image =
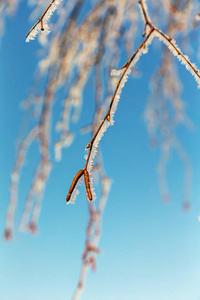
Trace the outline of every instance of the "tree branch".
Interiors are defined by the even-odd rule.
[[[115,100],[118,102],[119,99],[116,99],[120,94],[125,82],[127,78],[127,73],[129,73],[130,66],[131,66],[137,56],[141,55],[140,53],[145,50],[148,41],[152,35],[154,28],[152,27],[150,31],[144,40],[130,59],[120,70],[124,71],[123,72],[118,82],[117,81],[116,87],[109,106],[108,110],[96,131],[93,137],[89,143],[87,144],[86,149],[90,149],[86,160],[85,166],[83,170],[87,170],[91,171],[92,164],[96,153],[95,148],[97,148],[99,142],[103,135],[103,134],[110,125],[113,125],[113,117],[115,112],[115,108],[113,112],[112,111],[114,105],[115,107]],[[66,198],[66,202],[70,202],[71,195],[76,186],[76,185],[78,181],[77,179],[76,183],[71,185],[70,189]],[[76,178],[78,173],[77,173],[74,179]],[[87,185],[86,188],[87,190]]]
[[[184,64],[194,77],[200,87],[200,72],[195,65],[190,62],[187,56],[184,55],[174,41],[160,30],[155,27],[150,20],[148,16],[146,4],[143,0],[139,0],[139,3],[141,10],[145,23],[144,36],[147,36],[130,59],[123,67],[117,70],[114,70],[114,73],[117,74],[122,73],[120,78],[116,85],[116,87],[109,106],[108,110],[96,131],[93,137],[86,147],[89,151],[86,161],[85,166],[83,170],[91,171],[93,160],[96,154],[99,142],[105,132],[109,126],[113,124],[113,118],[116,108],[112,108],[117,105],[121,92],[130,70],[132,65],[136,63],[142,53],[147,53],[147,45],[151,42],[153,37],[156,36],[169,48],[173,55],[177,56],[180,61]],[[70,203],[70,198],[72,193],[76,186],[76,183],[73,187],[71,186],[66,199],[67,202]],[[147,34],[147,29],[148,25],[150,27]],[[116,99],[116,105],[114,104]],[[86,184],[86,190],[88,188]],[[92,197],[89,198],[92,200]]]

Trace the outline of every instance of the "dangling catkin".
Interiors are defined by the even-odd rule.
[[[78,181],[83,174],[84,172],[83,170],[79,170],[77,174],[75,176],[70,187],[68,194],[66,198],[67,203],[70,199],[72,193]],[[84,175],[85,177],[85,174]]]
[[[89,175],[88,171],[85,169],[84,170],[84,177],[86,189],[89,200],[92,200],[92,194],[90,186],[90,182]]]

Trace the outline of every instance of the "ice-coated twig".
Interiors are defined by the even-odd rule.
[[[200,72],[195,64],[190,62],[190,61],[187,55],[184,55],[180,49],[177,45],[174,39],[171,38],[165,34],[160,30],[153,25],[150,20],[148,16],[146,8],[146,4],[144,0],[139,0],[139,4],[141,8],[142,16],[144,17],[145,23],[145,28],[144,35],[146,35],[146,27],[152,28],[155,32],[154,33],[159,39],[161,41],[165,44],[174,56],[176,56],[181,63],[185,65],[186,69],[190,72],[195,79],[198,85],[199,88],[200,86]]]
[[[40,31],[44,31],[45,30],[48,34],[49,32],[48,22],[50,18],[53,13],[58,7],[58,6],[62,0],[52,0],[50,4],[48,6],[44,12],[38,20],[26,35],[26,42],[29,42],[30,40],[34,40],[37,35]]]

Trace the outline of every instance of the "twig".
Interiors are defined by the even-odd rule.
[[[145,29],[146,27],[146,26],[150,26],[151,29],[155,30],[155,32],[159,39],[163,41],[172,53],[173,54],[178,57],[178,59],[182,61],[182,62],[191,73],[194,77],[198,84],[199,87],[200,85],[200,72],[197,68],[196,65],[192,64],[187,57],[187,56],[184,55],[174,41],[160,30],[153,25],[150,20],[147,14],[147,12],[145,8],[144,2],[143,0],[139,0],[139,4],[141,8],[142,13],[145,20]]]
[[[55,1],[56,0],[52,0],[52,1],[41,16],[38,20],[29,31],[26,35],[26,39],[28,37],[30,33],[34,30],[37,25],[41,22],[41,28],[42,32],[44,30],[43,26],[43,22],[42,21],[47,12],[52,5]]]

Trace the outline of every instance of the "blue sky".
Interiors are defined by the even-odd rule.
[[[178,67],[184,88],[182,95],[186,105],[188,114],[195,124],[195,132],[189,132],[181,126],[176,130],[191,160],[193,171],[193,177],[191,201],[191,209],[187,212],[182,209],[183,167],[177,155],[172,153],[167,170],[171,201],[165,205],[160,198],[156,169],[159,156],[159,149],[151,149],[146,128],[143,119],[143,111],[149,91],[149,78],[158,60],[156,47],[151,46],[148,55],[143,56],[138,64],[138,68],[142,73],[142,77],[135,79],[131,77],[123,90],[120,102],[115,117],[115,125],[107,131],[101,143],[106,173],[113,180],[112,187],[103,217],[102,234],[99,246],[103,253],[97,259],[97,271],[88,275],[84,292],[81,299],[138,300],[200,300],[199,280],[200,276],[200,224],[197,219],[200,211],[200,92],[196,87],[196,83],[183,66]],[[76,138],[71,148],[64,150],[63,160],[59,163],[53,162],[53,170],[48,182],[39,223],[39,232],[35,237],[16,231],[13,241],[7,243],[2,240],[0,247],[0,300],[38,300],[71,299],[78,280],[85,237],[85,230],[88,218],[84,187],[80,191],[75,206],[65,204],[65,197],[74,174],[84,163],[84,149],[90,136],[79,134],[75,125]],[[37,41],[25,44],[25,36],[30,26],[28,19],[30,11],[22,2],[16,16],[6,20],[6,30],[1,42],[0,55],[0,133],[1,139],[0,174],[1,210],[0,227],[3,234],[6,211],[9,195],[10,174],[15,157],[16,146],[22,113],[19,107],[21,102],[27,95],[37,60],[37,52],[39,47]],[[16,217],[16,225],[21,216],[33,169],[33,164],[37,157],[35,144],[30,150],[22,174],[22,179],[19,189],[19,204]],[[80,126],[86,122],[85,112],[90,103],[84,103],[80,121]],[[190,58],[200,66],[195,55]],[[85,93],[93,93],[92,88]],[[59,107],[55,106],[55,111],[59,111]]]

